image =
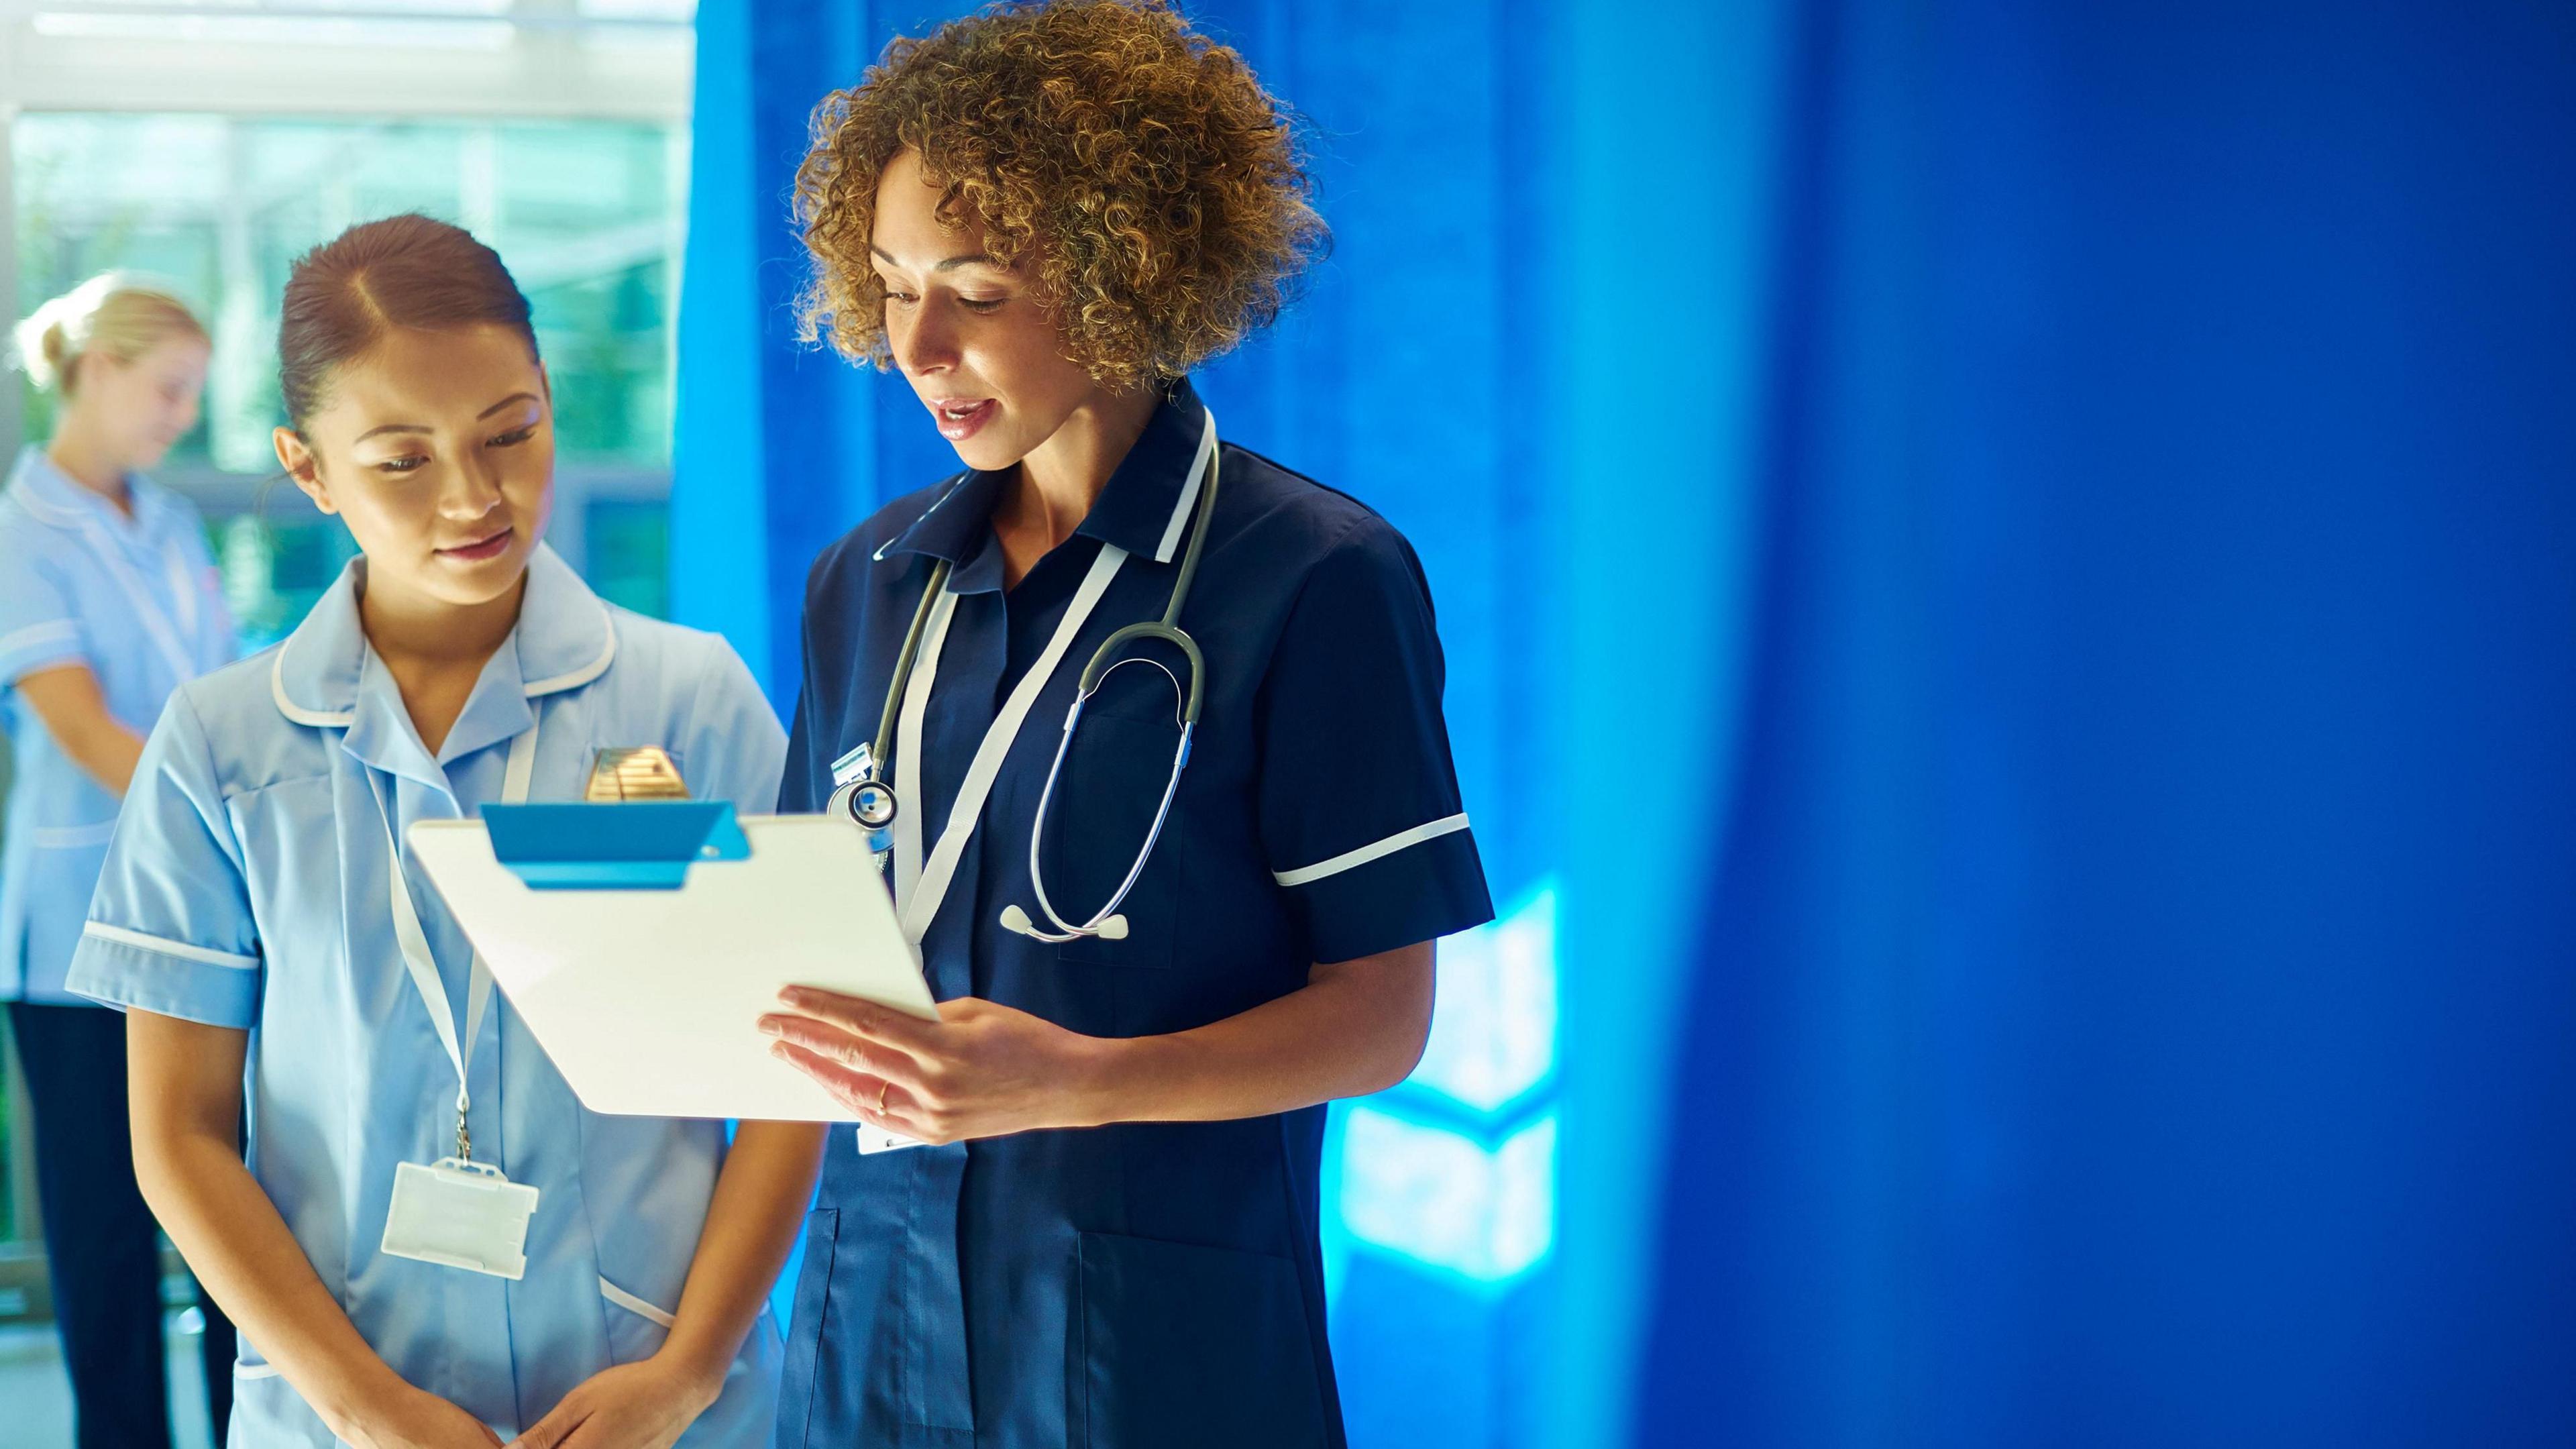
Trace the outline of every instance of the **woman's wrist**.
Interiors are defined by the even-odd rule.
[[[368,1363],[348,1365],[333,1373],[327,1381],[308,1390],[299,1383],[299,1391],[308,1392],[312,1406],[336,1438],[363,1445],[372,1439],[370,1428],[397,1415],[401,1400],[414,1389],[379,1359]]]
[[[685,1391],[694,1412],[702,1413],[717,1401],[736,1355],[735,1350],[718,1351],[719,1346],[675,1328],[652,1358]]]
[[[1124,1121],[1145,1120],[1155,1115],[1146,1105],[1156,1070],[1154,1065],[1169,1038],[1158,1037],[1112,1038],[1077,1036],[1069,1104],[1072,1120],[1063,1125],[1090,1128]]]

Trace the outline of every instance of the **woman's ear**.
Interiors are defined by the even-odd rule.
[[[272,432],[273,446],[282,467],[293,482],[323,514],[336,514],[337,510],[318,468],[318,459],[304,439],[291,428],[279,427]]]

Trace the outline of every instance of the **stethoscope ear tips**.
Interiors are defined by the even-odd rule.
[[[1087,935],[1113,941],[1126,939],[1129,933],[1129,924],[1124,914],[1111,916],[1092,929],[1071,931],[1060,935],[1039,931],[1021,906],[1014,904],[1005,908],[1000,917],[1000,924],[1007,930],[1042,941],[1062,943]]]

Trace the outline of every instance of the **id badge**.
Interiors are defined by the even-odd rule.
[[[390,1255],[516,1280],[524,1276],[526,1228],[540,1197],[538,1188],[513,1183],[496,1167],[447,1157],[434,1164],[399,1164],[381,1250]]]
[[[872,1124],[862,1123],[856,1129],[857,1150],[861,1155],[866,1155],[923,1145],[921,1141]]]

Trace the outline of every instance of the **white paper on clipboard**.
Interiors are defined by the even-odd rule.
[[[857,1115],[804,1073],[773,1057],[757,1018],[778,1008],[778,991],[794,983],[873,1000],[922,1019],[936,1019],[936,1008],[863,835],[845,821],[819,816],[742,817],[751,854],[741,861],[698,860],[678,890],[533,890],[499,862],[481,821],[418,821],[406,833],[416,858],[491,971],[495,982],[587,1108],[601,1113],[760,1120],[856,1121]]]

